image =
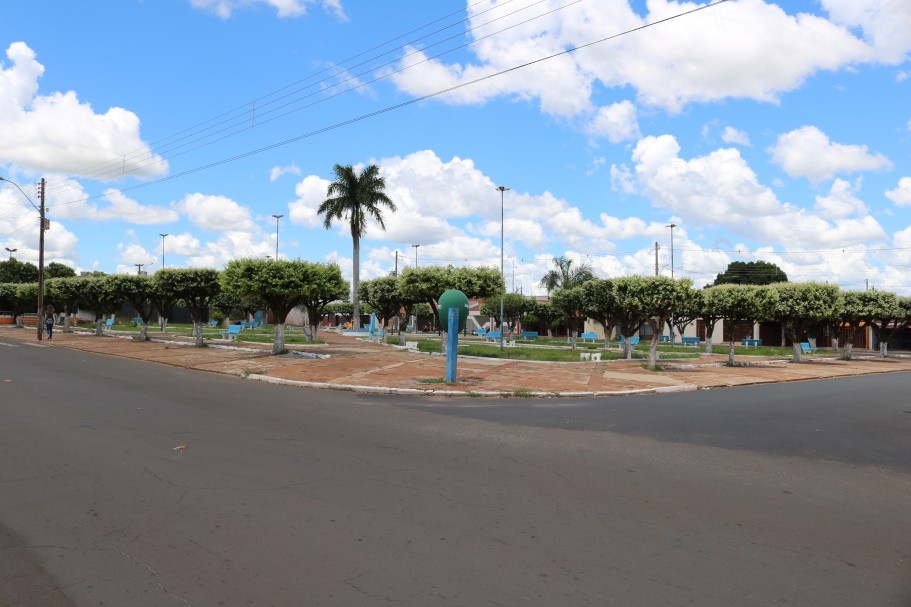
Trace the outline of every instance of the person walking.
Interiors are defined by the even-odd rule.
[[[52,339],[53,334],[54,320],[54,312],[47,312],[45,320],[46,331],[47,333],[47,337],[49,340]]]

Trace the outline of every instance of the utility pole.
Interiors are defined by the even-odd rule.
[[[38,310],[37,337],[40,342],[43,338],[42,328],[44,312],[44,258],[45,238],[44,233],[47,228],[47,221],[45,215],[45,193],[46,187],[45,178],[42,177],[40,183],[40,203],[39,212],[40,218],[39,241],[39,275],[37,301]]]
[[[657,241],[654,243],[655,253],[655,277],[659,276],[659,244]]]
[[[141,275],[142,273],[141,269],[143,265],[147,265],[148,264],[140,263],[135,263],[137,264],[133,264],[137,267],[137,275]]]
[[[394,276],[398,276],[398,260],[399,252],[396,248],[395,255],[395,265]]]

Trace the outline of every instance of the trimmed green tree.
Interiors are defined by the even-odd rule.
[[[568,339],[572,350],[576,350],[578,322],[582,313],[585,309],[585,301],[582,286],[580,285],[574,287],[558,289],[551,294],[550,301],[551,306],[562,313],[567,325]]]
[[[621,313],[618,307],[618,299],[613,281],[608,279],[593,278],[582,285],[584,313],[601,324],[604,329],[604,349],[610,348],[611,333],[618,324]]]
[[[64,326],[63,330],[66,334],[72,332],[70,320],[72,315],[77,312],[80,304],[80,282],[78,277],[68,277],[66,278],[53,278],[46,281],[45,286],[46,291],[45,298],[51,300],[58,308],[64,312]]]
[[[316,339],[318,327],[324,311],[331,302],[344,298],[349,291],[350,286],[348,282],[343,279],[341,271],[338,265],[334,263],[314,263],[304,262],[309,264],[310,277],[302,295],[301,303],[306,308],[310,330],[310,339]]]
[[[100,337],[103,333],[103,320],[105,315],[114,314],[125,301],[116,288],[116,284],[112,276],[102,276],[100,277],[83,277],[77,278],[81,293],[79,297],[80,303],[94,312],[95,334]]]
[[[761,287],[750,285],[729,284],[703,289],[704,307],[703,319],[712,318],[719,320],[726,320],[732,324],[730,333],[728,366],[735,366],[734,339],[735,332],[734,327],[739,322],[749,322],[754,323],[762,314],[760,295]]]
[[[296,261],[249,259],[240,259],[229,262],[221,276],[222,291],[233,294],[241,300],[255,297],[264,302],[272,314],[274,321],[274,332],[272,354],[285,353],[284,332],[284,325],[288,315],[293,308],[303,303],[305,294],[315,280],[313,264],[303,261]]]
[[[764,288],[761,294],[761,314],[763,318],[781,323],[786,335],[792,342],[793,360],[800,363],[802,353],[800,344],[810,329],[835,317],[842,305],[840,288],[836,285],[814,282],[802,283],[777,283]]]
[[[654,369],[657,364],[657,348],[661,332],[674,310],[687,295],[691,288],[692,282],[688,279],[676,279],[660,276],[629,276],[616,279],[619,306],[630,312],[632,317],[638,317],[641,323],[649,326],[652,333],[649,345],[649,368]]]
[[[212,299],[221,291],[219,272],[213,269],[196,268],[192,269],[161,269],[155,274],[155,278],[159,294],[166,293],[173,296],[186,307],[192,319],[195,344],[198,348],[204,346],[202,323],[209,310]]]
[[[152,301],[153,281],[150,277],[142,275],[122,274],[108,277],[113,283],[113,287],[119,299],[128,303],[133,307],[141,321],[140,326],[139,341],[148,341],[148,326],[155,307]]]

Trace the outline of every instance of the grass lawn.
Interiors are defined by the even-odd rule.
[[[272,343],[274,339],[274,325],[265,325],[255,329],[244,329],[236,336],[234,341],[256,343]],[[320,340],[310,340],[298,328],[292,329],[286,328],[284,336],[285,344],[315,344],[324,343]],[[192,324],[186,324],[168,323],[167,328],[167,333],[190,336],[192,335]],[[226,330],[222,327],[211,328],[207,325],[203,325],[203,339],[222,339],[220,332]],[[118,331],[139,333],[139,327],[133,323],[119,325],[115,324],[112,329]],[[149,333],[158,332],[159,326],[156,321],[148,325]]]
[[[524,360],[562,362],[580,362],[579,352],[597,351],[602,353],[602,360],[616,360],[623,359],[623,354],[618,350],[604,350],[599,346],[594,348],[590,347],[586,348],[579,347],[574,351],[567,347],[564,340],[561,348],[524,347],[520,345],[513,347],[505,347],[501,350],[497,343],[487,344],[472,341],[460,342],[459,355],[486,357],[516,360]],[[418,349],[423,352],[440,352],[440,341],[432,339],[419,339],[418,344]],[[690,350],[689,352],[660,352],[661,359],[665,360],[698,357],[701,353]],[[632,352],[634,359],[647,359],[648,355],[647,347],[640,346]]]

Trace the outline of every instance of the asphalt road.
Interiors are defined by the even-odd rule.
[[[911,485],[908,467],[909,431],[900,375],[867,384],[848,381],[820,395],[802,389],[834,384],[817,382],[762,389],[729,390],[593,401],[519,400],[414,401],[299,389],[18,342],[0,346],[0,538],[4,558],[42,568],[0,573],[0,605],[17,605],[40,590],[78,605],[351,605],[388,602],[409,605],[911,605]],[[43,576],[43,587],[25,595],[24,583]]]

